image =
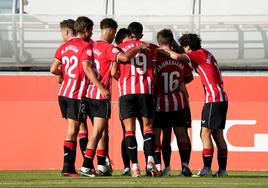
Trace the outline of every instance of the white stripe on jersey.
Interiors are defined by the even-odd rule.
[[[64,80],[61,84],[60,89],[58,94],[59,96],[61,92],[64,84]]]
[[[152,83],[151,85],[152,82],[150,77],[147,77],[148,86],[149,92],[148,90],[149,94],[152,94]]]
[[[91,85],[91,87],[90,98],[93,98],[93,92],[95,88],[95,85]]]
[[[213,88],[214,87],[210,84],[209,83],[209,87],[212,93],[212,101],[215,102],[215,94]]]
[[[100,99],[101,94],[100,89],[96,87],[97,91],[96,95],[96,99]]]
[[[78,81],[74,80],[71,90],[69,94],[69,98],[73,98],[73,94],[76,87],[76,82]]]
[[[208,93],[206,86],[205,89],[206,93],[205,91],[206,95],[205,102],[207,103],[208,102],[209,92]]]
[[[86,80],[84,75],[82,82],[81,82],[78,95],[78,99],[81,99],[82,97],[82,96],[84,89]]]
[[[224,101],[223,92],[221,87],[217,84],[217,88],[220,96],[220,101]]]
[[[125,77],[124,76],[123,83],[123,95],[126,95],[127,91],[126,90],[127,85],[126,82],[127,78]]]
[[[178,102],[176,97],[174,93],[172,93],[173,100],[174,106],[174,111],[178,111]],[[181,93],[180,94],[181,96]]]
[[[139,77],[140,85],[140,93],[144,94],[144,89],[143,76],[141,76]]]
[[[200,69],[207,83],[207,85],[208,85],[212,95],[213,102],[215,102],[215,94],[213,90],[212,86],[209,82],[207,76],[201,66],[198,66],[198,69]],[[207,89],[205,85],[206,92],[208,88]],[[207,99],[206,100],[207,102]]]
[[[69,87],[71,83],[71,79],[69,77],[68,80],[67,85],[64,91],[63,96],[65,96],[68,88],[69,88]]]
[[[131,76],[131,94],[135,94],[135,76]]]
[[[164,97],[165,103],[165,112],[169,112],[169,104],[168,95],[165,95],[165,99]]]

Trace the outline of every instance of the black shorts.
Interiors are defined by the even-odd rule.
[[[128,94],[130,95],[125,95],[120,97],[119,100],[119,108],[120,120],[123,120],[132,117],[143,117],[152,118],[153,116],[153,95],[149,94]]]
[[[223,129],[225,128],[226,118],[228,106],[228,102],[226,101],[222,102],[204,103],[202,114],[201,126],[204,127],[212,129]]]
[[[155,112],[154,116],[153,125],[154,128],[158,128],[173,127],[181,127],[190,128],[191,126],[191,117],[190,108],[188,107],[182,110],[171,112]]]
[[[100,117],[105,119],[109,119],[111,114],[111,105],[110,100],[105,100],[107,99],[102,100],[96,99],[86,98],[86,113],[93,122],[93,120],[94,117]]]
[[[58,100],[60,108],[62,115],[63,118],[68,119],[72,119],[78,121],[85,121],[86,117],[85,105],[84,101],[77,99],[73,99],[61,96],[58,96]]]

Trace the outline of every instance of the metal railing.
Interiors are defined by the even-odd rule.
[[[126,27],[128,23],[134,20],[141,22],[144,26],[144,40],[156,43],[156,35],[158,31],[164,28],[169,28],[173,30],[176,38],[187,32],[194,32],[200,34],[202,41],[202,46],[210,50],[216,57],[220,66],[225,69],[268,69],[268,15],[250,16],[204,16],[200,15],[184,16],[124,16],[108,15],[118,21],[120,27]],[[0,15],[0,66],[1,70],[26,68],[47,69],[49,66],[55,51],[61,42],[61,36],[59,32],[59,22],[70,17],[70,16],[66,15]],[[95,22],[93,40],[99,38],[99,21],[106,16],[95,16],[87,15]],[[71,17],[75,19],[76,15]]]

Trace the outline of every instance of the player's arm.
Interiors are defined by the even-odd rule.
[[[119,65],[115,62],[113,62],[111,70],[111,75],[114,79],[118,80],[120,76],[120,72]]]
[[[95,85],[100,89],[101,93],[104,97],[106,99],[110,99],[110,93],[97,78],[97,76],[94,70],[91,62],[87,60],[86,60],[82,62],[83,70],[88,79]]]
[[[59,68],[61,64],[61,63],[58,59],[54,59],[54,60],[51,65],[50,68],[50,72],[55,75],[61,75],[62,73],[60,68]]]
[[[145,43],[141,43],[134,48],[124,53],[122,52],[118,54],[117,58],[117,62],[126,62],[131,60],[129,59],[131,59],[141,50],[148,50],[149,44]]]
[[[176,41],[177,40],[173,40],[172,45],[171,43],[172,49],[172,50],[176,52],[181,54],[185,52],[184,51],[182,47],[180,46],[179,45]]]
[[[157,51],[158,53],[165,56],[170,57],[173,59],[181,61],[187,61],[188,63],[189,59],[188,57],[185,53],[181,54],[180,54],[171,50],[167,50],[161,49],[159,48]]]

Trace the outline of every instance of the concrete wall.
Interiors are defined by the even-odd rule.
[[[115,14],[120,15],[188,15],[192,13],[192,8],[193,0],[134,0],[114,0],[115,4]],[[65,14],[69,15],[73,14],[78,15],[101,15],[105,13],[105,4],[106,0],[44,0],[29,0],[29,5],[25,7],[25,11],[31,14]],[[268,0],[254,0],[256,1],[248,0],[202,0],[202,6],[201,13],[205,15],[229,15],[268,14]],[[109,2],[109,11],[111,14],[111,4],[112,0],[108,0]],[[196,0],[197,3],[200,0]]]

